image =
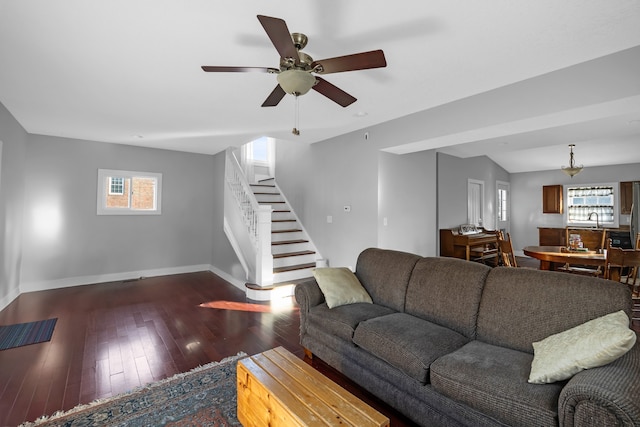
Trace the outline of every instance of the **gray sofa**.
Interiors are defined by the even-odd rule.
[[[581,372],[566,380],[549,384],[531,384],[527,382],[534,354],[532,343],[612,312],[623,310],[630,316],[632,304],[629,290],[623,285],[597,278],[529,269],[497,267],[493,269],[481,264],[450,258],[425,258],[409,253],[371,248],[363,251],[358,257],[355,274],[371,297],[373,304],[358,303],[328,308],[317,282],[311,279],[296,286],[295,296],[300,308],[301,344],[309,351],[420,425],[431,426],[579,426],[640,425],[640,343],[611,364]]]

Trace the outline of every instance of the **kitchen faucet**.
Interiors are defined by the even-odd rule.
[[[594,215],[595,213],[596,219],[596,228],[600,228],[599,223],[599,217],[597,212],[591,212],[588,216],[587,220],[592,220],[592,215]]]

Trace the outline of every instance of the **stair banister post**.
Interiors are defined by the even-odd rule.
[[[257,233],[258,241],[256,259],[256,283],[262,287],[273,285],[273,260],[271,244],[271,223],[272,207],[269,205],[261,205],[258,210]]]

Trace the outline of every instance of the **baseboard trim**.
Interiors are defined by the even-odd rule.
[[[20,293],[19,289],[13,289],[10,293],[6,295],[1,299],[0,300],[0,311],[1,311],[5,308],[12,302],[20,295]]]
[[[244,292],[246,291],[245,284],[246,282],[238,279],[219,269],[210,264],[208,270],[215,274],[219,276],[223,279]]]
[[[188,273],[202,271],[211,271],[211,265],[205,264],[195,265],[144,270],[98,275],[80,276],[53,280],[29,282],[20,284],[19,293],[23,293],[85,285],[138,279],[142,277],[152,277],[176,274]],[[214,273],[218,274],[215,270]]]

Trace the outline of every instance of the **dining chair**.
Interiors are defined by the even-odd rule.
[[[565,242],[567,247],[570,247],[571,235],[578,235],[582,243],[582,247],[591,251],[601,251],[607,248],[606,243],[606,238],[607,230],[603,228],[602,230],[586,229],[565,227]],[[571,265],[567,263],[557,269],[558,271],[577,274],[599,277],[604,276],[603,268],[599,266],[595,268],[590,266]]]
[[[605,248],[607,230],[603,228],[602,230],[588,229],[579,228],[565,227],[565,243],[568,248],[570,246],[569,242],[572,235],[577,235],[579,236],[584,248],[596,251]]]
[[[626,249],[611,247],[607,251],[607,255],[605,263],[605,278],[610,280],[615,279],[629,286],[632,290],[632,294],[636,300],[639,296],[640,279],[638,275],[640,268],[640,250]]]
[[[478,247],[474,247],[470,249],[470,260],[481,262],[484,264],[488,264],[494,266],[499,266],[499,248],[497,243],[497,239],[499,239],[502,233],[500,230],[483,230],[483,234],[495,234],[496,238],[496,242],[488,244],[484,246]]]
[[[506,233],[506,240],[501,232],[497,240],[500,256],[501,261],[503,266],[508,267],[518,267],[515,255],[513,249],[510,233]]]

